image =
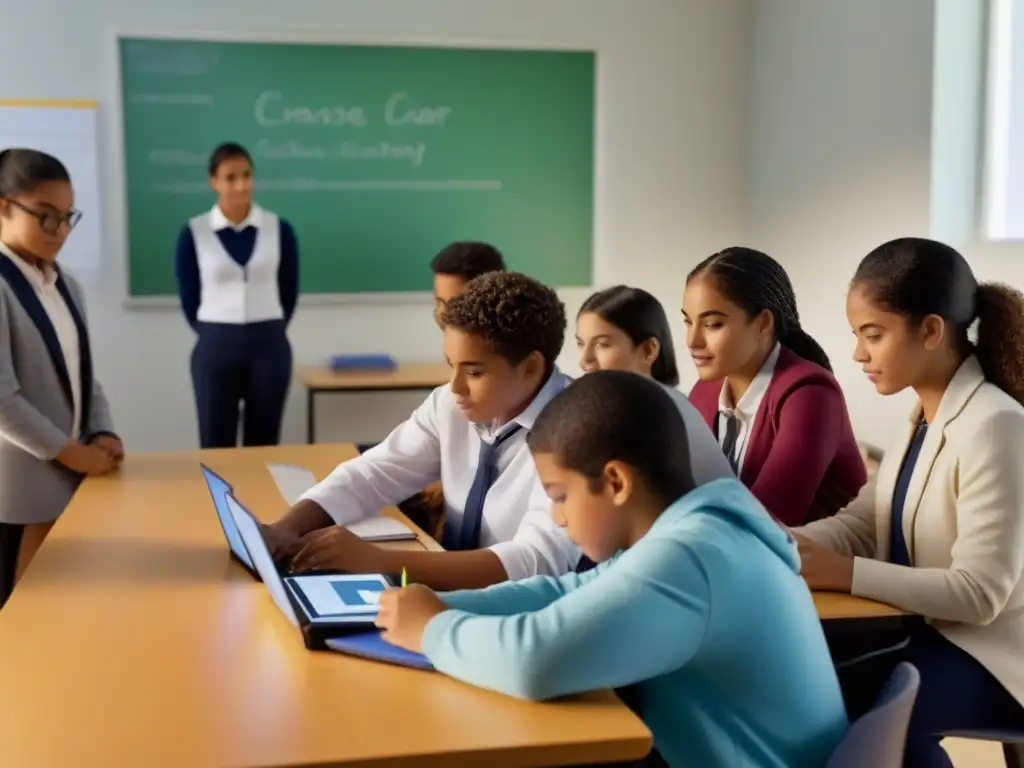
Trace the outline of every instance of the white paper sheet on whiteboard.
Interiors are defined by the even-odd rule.
[[[98,161],[97,115],[95,107],[87,104],[69,106],[57,101],[51,106],[0,101],[0,148],[27,148],[39,150],[57,157],[68,169],[76,195],[75,207],[83,213],[82,219],[69,236],[59,256],[59,262],[75,274],[102,272],[103,258],[101,227],[102,219]]]

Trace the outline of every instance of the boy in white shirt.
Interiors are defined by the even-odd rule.
[[[451,384],[436,389],[412,415],[381,443],[360,456],[342,464],[310,491],[278,522],[265,527],[265,536],[276,559],[294,572],[337,568],[355,572],[396,572],[406,568],[410,580],[439,589],[477,588],[538,574],[559,575],[576,567],[581,552],[553,522],[549,500],[541,486],[525,438],[543,407],[572,381],[553,364],[564,342],[566,319],[564,306],[553,290],[518,272],[490,272],[470,281],[462,293],[449,300],[442,315],[445,354],[452,369]],[[445,494],[445,552],[388,550],[364,541],[342,527],[400,501],[439,479]]]

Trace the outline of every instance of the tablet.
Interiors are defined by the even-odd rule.
[[[232,493],[232,486],[215,472],[203,464],[200,464],[223,532],[232,555],[254,575],[258,575],[256,569],[243,541],[231,512],[227,496]]]
[[[382,574],[307,574],[285,577],[285,584],[310,622],[319,623],[356,623],[371,624],[378,611],[379,599],[382,592],[392,586],[390,579]]]

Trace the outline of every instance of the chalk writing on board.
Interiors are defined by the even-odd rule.
[[[253,109],[254,118],[259,125],[267,128],[289,126],[365,127],[370,123],[365,106],[359,105],[300,105],[289,103],[282,91],[263,91],[256,99]],[[382,114],[384,122],[390,126],[445,127],[453,112],[451,107],[443,105],[425,105],[416,103],[407,92],[397,92],[390,95],[383,107]]]

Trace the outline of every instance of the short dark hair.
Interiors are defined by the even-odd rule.
[[[0,198],[11,198],[33,191],[42,184],[54,182],[70,182],[70,176],[66,167],[59,159],[42,151],[25,148],[11,148],[0,151]]]
[[[908,237],[892,240],[873,250],[860,263],[850,286],[865,290],[867,298],[884,309],[904,316],[915,327],[929,315],[937,315],[953,328],[953,340],[963,351],[971,351],[967,332],[974,321],[978,321],[977,342],[973,349],[987,379],[1018,401],[1024,403],[1024,293],[1000,283],[978,283],[968,263],[957,250],[941,242],[923,238]]]
[[[433,258],[430,265],[433,274],[448,275],[470,280],[486,273],[505,270],[506,266],[501,252],[494,246],[484,242],[474,241],[457,241],[447,245]]]
[[[587,478],[595,490],[600,486],[604,468],[611,461],[621,461],[636,471],[648,489],[668,505],[695,488],[691,465],[686,427],[677,405],[663,386],[648,378],[631,372],[602,370],[581,377],[553,398],[537,418],[527,440],[532,453],[552,453],[562,466]]]
[[[208,170],[210,178],[216,176],[220,166],[225,162],[231,159],[238,158],[243,158],[248,162],[251,167],[254,166],[251,155],[247,149],[239,143],[231,142],[227,142],[219,145],[211,154],[208,163]]]
[[[773,317],[775,339],[797,355],[831,372],[832,368],[828,356],[817,342],[801,328],[795,293],[788,275],[780,264],[765,253],[747,247],[730,247],[710,256],[695,267],[687,277],[687,283],[696,278],[704,276],[710,278],[717,289],[752,318],[767,309]]]
[[[544,358],[546,375],[550,373],[562,348],[567,324],[564,305],[554,290],[527,276],[516,272],[501,271],[487,273],[469,281],[463,291],[448,302],[441,318],[442,327],[451,326],[469,334],[481,337],[512,365],[520,363],[534,351],[538,351]]]
[[[636,346],[654,337],[659,343],[659,354],[652,365],[651,375],[656,381],[671,387],[677,387],[680,380],[674,347],[667,317],[663,307],[655,297],[642,289],[619,285],[592,294],[583,304],[577,317],[585,313],[593,313],[625,333]]]

